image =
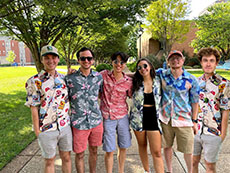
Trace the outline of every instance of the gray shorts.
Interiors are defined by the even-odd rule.
[[[126,116],[120,119],[115,120],[105,119],[104,120],[103,124],[104,128],[103,139],[103,150],[107,152],[112,152],[116,150],[116,133],[117,135],[117,141],[119,148],[127,148],[131,146],[131,135],[129,125],[129,120],[127,114]]]
[[[43,132],[38,135],[38,142],[42,152],[42,156],[47,159],[52,158],[56,155],[56,149],[58,145],[60,151],[72,151],[72,132],[70,126],[68,126],[66,127],[60,131],[59,130],[51,131],[47,131]]]
[[[207,135],[201,134],[203,135],[196,135],[194,138],[194,150],[193,155],[197,156],[200,155],[201,155],[203,149],[204,154],[204,158],[207,162],[212,163],[213,163],[217,162],[218,158],[218,154],[220,150],[222,142],[222,140],[220,136]]]

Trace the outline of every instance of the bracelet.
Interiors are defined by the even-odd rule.
[[[198,119],[192,119],[193,124],[194,123],[198,123]]]

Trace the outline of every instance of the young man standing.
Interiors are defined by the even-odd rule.
[[[26,84],[27,96],[26,106],[30,107],[32,115],[33,127],[36,137],[37,135],[38,140],[42,153],[42,155],[45,159],[45,173],[54,173],[55,171],[54,164],[56,152],[56,148],[58,144],[59,149],[59,153],[62,161],[62,171],[65,172],[71,173],[71,161],[70,152],[72,149],[72,134],[70,126],[70,121],[68,113],[69,108],[68,93],[66,85],[64,81],[64,75],[57,73],[56,68],[58,64],[59,60],[59,56],[56,48],[48,45],[41,48],[41,61],[44,66],[44,70],[29,79]]]
[[[219,75],[215,73],[216,66],[217,66],[220,59],[220,54],[216,49],[210,48],[202,48],[198,53],[198,57],[200,61],[204,74],[200,77],[198,79],[201,90],[200,94],[199,105],[198,118],[195,123],[198,123],[198,133],[194,139],[193,165],[193,172],[198,173],[198,166],[200,161],[202,149],[204,152],[204,156],[206,167],[206,171],[209,173],[216,173],[216,165],[218,154],[220,150],[220,147],[226,136],[229,116],[230,102],[230,84],[228,80]]]
[[[105,158],[105,164],[107,173],[112,173],[113,165],[113,155],[116,148],[116,137],[117,135],[118,148],[119,146],[118,155],[118,173],[124,173],[124,167],[126,156],[126,149],[131,146],[131,137],[129,125],[128,114],[128,105],[126,101],[127,96],[131,96],[131,92],[132,82],[131,78],[123,73],[126,63],[128,59],[127,55],[121,52],[115,52],[111,57],[113,67],[112,71],[105,70],[101,72],[104,81],[103,90],[101,96],[101,104],[100,106],[104,120],[103,125],[104,125],[103,146],[103,150],[106,151]]]
[[[71,120],[73,135],[73,150],[76,154],[75,160],[76,168],[78,173],[85,173],[84,162],[84,152],[87,148],[87,144],[89,144],[89,167],[90,173],[95,173],[96,171],[97,151],[97,147],[102,144],[103,126],[102,120],[102,116],[99,108],[98,97],[103,84],[102,76],[98,72],[94,72],[91,68],[94,62],[94,53],[89,49],[84,47],[77,52],[77,57],[80,65],[80,69],[71,74],[66,76],[66,81],[69,92],[69,97],[71,105]]]
[[[163,144],[165,159],[166,160],[167,172],[172,173],[172,148],[175,136],[177,141],[177,147],[178,151],[184,153],[184,157],[187,167],[188,173],[192,173],[192,161],[193,143],[194,133],[197,134],[197,124],[193,121],[197,119],[199,95],[199,88],[198,83],[196,78],[185,70],[183,69],[184,59],[183,54],[179,51],[172,51],[168,56],[167,61],[170,67],[171,68],[165,69],[161,69],[157,70],[157,74],[160,78],[162,86],[162,92],[161,109],[160,113],[159,118],[161,122],[163,133]]]

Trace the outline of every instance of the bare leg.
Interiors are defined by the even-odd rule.
[[[124,173],[124,168],[126,157],[126,149],[124,148],[119,148],[118,151],[118,156],[117,154],[118,160],[118,172],[120,173]]]
[[[144,170],[148,172],[150,171],[149,166],[148,156],[147,151],[147,142],[146,131],[140,131],[142,132],[136,131],[134,131],[134,133],[136,137],[138,144],[139,155],[143,166]]]
[[[172,147],[168,148],[164,148],[164,154],[167,168],[167,172],[172,172]]]
[[[55,155],[54,157],[49,159],[45,159],[45,173],[54,173],[55,171],[54,163],[55,159]]]
[[[198,173],[199,161],[200,163],[201,156],[199,155],[197,156],[193,156],[193,173]]]
[[[96,169],[97,155],[97,146],[89,146],[89,165],[90,173],[96,173]]]
[[[192,173],[192,154],[184,154],[184,158],[187,166],[187,169],[188,173]]]
[[[216,163],[210,163],[206,161],[205,160],[206,168],[206,173],[216,173]]]
[[[114,152],[106,152],[105,156],[105,160],[106,172],[108,173],[112,173],[113,165],[113,156]]]
[[[71,173],[71,160],[70,151],[59,151],[60,157],[62,161],[62,172],[65,173]]]
[[[150,148],[151,153],[153,158],[153,162],[156,173],[164,173],[164,165],[162,156],[161,151],[161,135],[159,131],[147,131],[147,137],[149,142]]]
[[[75,163],[77,171],[77,173],[84,173],[85,172],[84,165],[84,151],[80,153],[76,153],[75,159]]]

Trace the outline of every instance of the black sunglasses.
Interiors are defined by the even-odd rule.
[[[113,62],[117,65],[119,63],[122,65],[126,63],[123,61],[114,60]]]
[[[145,69],[149,66],[147,64],[143,64],[143,66],[139,65],[138,64],[137,70],[141,70],[143,67]]]
[[[85,61],[87,59],[89,61],[90,61],[94,58],[92,57],[80,57],[81,62],[82,61]]]

